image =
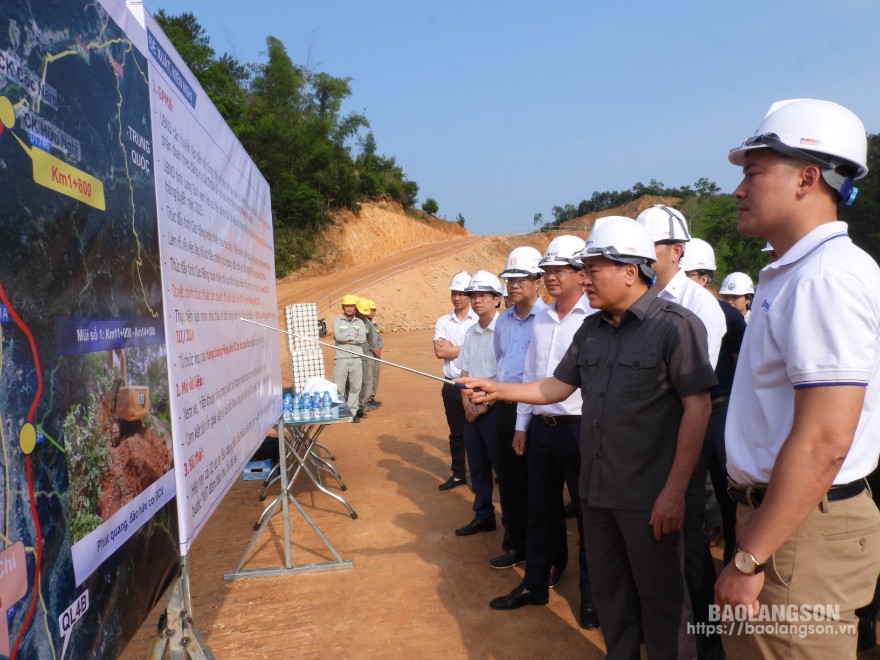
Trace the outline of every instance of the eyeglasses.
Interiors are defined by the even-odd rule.
[[[578,271],[572,268],[546,269],[545,267],[544,274],[545,279],[552,277],[559,279],[563,279],[569,275],[578,272]]]
[[[541,278],[533,277],[527,277],[523,278],[503,278],[508,287],[521,287],[524,283],[529,282],[536,282]]]

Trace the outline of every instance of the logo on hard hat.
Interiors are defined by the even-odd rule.
[[[800,138],[800,145],[813,146],[817,146],[821,145],[822,141],[820,139],[812,138]]]
[[[732,290],[735,288],[735,284],[732,282],[730,282],[727,288],[731,290]]]

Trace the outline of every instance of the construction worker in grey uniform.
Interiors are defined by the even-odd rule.
[[[373,351],[376,345],[377,339],[372,323],[369,318],[370,307],[369,309],[370,300],[363,296],[358,299],[356,306],[356,314],[359,319],[363,321],[366,331],[367,341],[364,347],[364,354],[374,356]],[[362,385],[359,400],[359,409],[366,413],[378,407],[369,405],[368,401],[371,395],[373,387],[373,372],[372,367],[374,360],[364,359],[362,362]]]
[[[348,406],[354,416],[354,421],[358,423],[364,414],[359,405],[363,376],[362,358],[351,353],[363,353],[367,338],[364,322],[355,315],[358,297],[352,294],[347,294],[342,299],[342,314],[333,320],[332,329],[335,345],[345,349],[345,351],[336,351],[334,359],[334,378],[340,397],[345,397]]]
[[[377,312],[377,306],[374,300],[370,300],[370,310],[369,319],[373,325],[373,330],[376,337],[375,346],[370,350],[375,357],[381,359],[381,353],[384,346],[381,331],[381,327],[375,319]],[[369,361],[372,367],[372,385],[368,401],[373,407],[377,408],[382,405],[375,397],[378,385],[381,363],[376,361]]]

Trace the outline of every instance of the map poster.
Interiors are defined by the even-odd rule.
[[[13,0],[0,3],[0,238],[4,250],[0,266],[0,505],[0,655],[24,658],[114,657],[137,630],[175,575],[179,555],[171,396],[167,365],[169,354],[157,208],[151,83],[144,32],[122,4],[74,0]]]
[[[155,166],[166,338],[181,554],[186,554],[190,545],[281,414],[281,382],[278,336],[241,318],[274,325],[278,322],[270,196],[267,183],[151,16],[140,3],[128,3],[145,28],[150,72],[152,143]]]

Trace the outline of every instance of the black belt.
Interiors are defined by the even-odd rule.
[[[767,490],[765,486],[757,487],[745,487],[741,485],[729,485],[727,491],[730,498],[736,503],[758,508],[763,500]],[[831,486],[826,495],[828,501],[837,501],[852,498],[862,493],[866,487],[865,479],[861,479],[845,484]]]
[[[581,415],[549,415],[539,414],[538,416],[546,425],[553,427],[563,424],[572,423],[581,421]]]

